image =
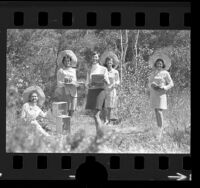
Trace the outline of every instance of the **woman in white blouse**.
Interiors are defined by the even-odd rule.
[[[24,101],[25,103],[22,108],[21,118],[27,122],[34,126],[36,126],[37,130],[39,130],[39,132],[46,136],[50,136],[49,135],[41,126],[38,122],[37,119],[39,116],[43,117],[47,117],[48,112],[44,113],[38,105],[39,104],[43,103],[41,93],[38,89],[33,90],[31,89],[29,90],[28,88],[27,92],[24,93]]]
[[[76,109],[77,103],[77,87],[79,86],[77,82],[76,69],[72,67],[73,63],[77,63],[77,59],[74,53],[70,50],[65,50],[60,53],[58,61],[59,66],[60,64],[63,65],[58,71],[57,74],[57,88],[55,92],[55,95],[58,100],[59,98],[59,101],[66,101],[68,104],[68,115],[71,117]]]
[[[110,83],[107,87],[106,90],[106,98],[105,102],[106,112],[106,120],[105,124],[106,124],[110,123],[110,119],[111,111],[115,108],[117,107],[117,91],[116,89],[119,84],[120,84],[119,73],[116,69],[112,68],[114,67],[114,61],[112,57],[107,57],[105,60],[104,66],[106,66],[108,70],[108,75]]]
[[[173,87],[174,85],[173,81],[168,71],[166,71],[170,68],[171,64],[169,58],[163,55],[159,55],[161,56],[155,56],[151,62],[151,64],[150,64],[154,69],[151,74],[149,78],[149,84],[148,84],[150,91],[150,100],[151,106],[155,111],[156,116],[157,124],[160,129],[159,137],[160,136],[162,135],[163,125],[163,110],[166,110],[167,108],[167,97],[166,93],[169,89]],[[155,60],[154,62],[152,61]],[[155,59],[156,57],[156,61]]]
[[[101,124],[100,114],[102,110],[105,106],[106,90],[107,85],[110,84],[110,81],[109,81],[107,68],[99,64],[99,55],[97,52],[93,52],[92,61],[92,66],[90,70],[87,75],[86,87],[88,88],[87,101],[86,105],[86,109],[92,110],[94,113],[94,117],[96,128],[97,132],[98,131]],[[96,78],[96,82],[95,80]]]

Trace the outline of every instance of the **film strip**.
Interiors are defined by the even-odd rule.
[[[0,50],[2,68],[6,70],[7,61],[6,56],[7,52],[8,30],[18,30],[35,29],[46,30],[51,29],[70,30],[74,29],[91,30],[144,30],[148,31],[157,30],[182,30],[190,31],[191,27],[191,6],[189,2],[176,3],[170,2],[145,3],[127,2],[52,2],[45,3],[38,2],[0,2],[0,35],[1,39]],[[27,153],[19,152],[7,152],[6,147],[8,140],[6,140],[6,123],[0,125],[0,180],[22,180],[26,179],[35,180],[77,180],[87,182],[88,178],[99,182],[103,182],[107,180],[149,180],[192,181],[191,162],[191,152],[175,153],[144,153],[139,152],[133,153],[97,153],[93,152],[89,153],[61,153],[48,153],[44,152],[40,153],[31,152]],[[1,122],[6,122],[6,99],[5,94],[1,93],[2,102],[1,115]],[[2,86],[6,86],[6,74],[4,70],[1,74]],[[101,172],[96,174],[94,171]],[[5,88],[4,93],[7,93]]]

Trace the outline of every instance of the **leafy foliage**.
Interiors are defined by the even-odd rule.
[[[74,51],[78,58],[77,76],[79,80],[84,81],[86,78],[86,73],[91,65],[91,52],[96,49],[101,53],[108,49],[113,50],[122,62],[122,68],[118,67],[122,79],[121,85],[118,89],[119,102],[115,114],[121,121],[118,126],[125,127],[154,127],[150,122],[155,121],[150,108],[148,96],[146,93],[147,81],[151,70],[148,64],[149,57],[153,54],[155,50],[162,49],[169,55],[172,61],[172,65],[169,71],[176,86],[169,92],[169,102],[171,111],[167,112],[167,119],[169,127],[168,134],[168,139],[165,144],[170,143],[178,143],[179,148],[189,146],[189,139],[190,105],[188,101],[190,100],[190,78],[191,74],[190,43],[190,31],[182,30],[140,30],[139,32],[136,30],[84,30],[39,29],[10,29],[7,33],[7,115],[7,151],[40,152],[79,152],[83,151],[87,152],[98,151],[101,146],[95,137],[91,138],[87,137],[83,130],[69,137],[65,135],[56,135],[50,140],[44,138],[36,132],[36,130],[18,119],[22,104],[22,92],[29,86],[35,84],[41,87],[44,91],[46,96],[45,109],[50,107],[52,98],[56,87],[56,73],[58,69],[57,61],[58,53],[66,48]],[[79,88],[78,93],[78,101],[79,109],[83,109],[85,104],[86,92],[85,88]],[[140,147],[147,148],[144,142],[141,141],[141,138],[151,141],[148,133],[145,138],[136,136],[134,142],[144,144]],[[108,144],[114,143],[115,147],[119,141],[114,139],[115,135]],[[128,148],[127,141],[122,141]],[[10,95],[10,91],[13,91],[13,96]],[[133,150],[137,149],[132,146]],[[165,151],[162,147],[160,150]],[[172,145],[167,147],[173,147]]]

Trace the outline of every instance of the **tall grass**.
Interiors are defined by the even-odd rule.
[[[114,112],[116,118],[122,120],[110,127],[103,127],[103,138],[99,139],[95,129],[93,117],[87,115],[84,109],[84,99],[82,105],[79,106],[72,120],[72,130],[71,134],[57,134],[56,132],[48,131],[51,135],[48,139],[42,135],[33,127],[19,119],[15,114],[19,109],[14,105],[7,105],[6,118],[6,152],[29,152],[36,153],[40,152],[45,153],[79,153],[83,152],[90,153],[141,153],[189,153],[190,151],[190,97],[190,88],[181,91],[174,88],[168,92],[168,110],[164,111],[164,123],[165,129],[161,140],[160,141],[156,139],[157,131],[157,127],[155,115],[149,104],[149,97],[145,91],[145,85],[141,84],[140,80],[133,75],[128,74],[124,76],[124,82],[118,90],[118,94],[119,98],[118,105]],[[9,95],[6,100],[9,101]]]

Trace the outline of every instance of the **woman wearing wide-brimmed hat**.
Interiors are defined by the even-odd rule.
[[[110,84],[108,76],[108,73],[107,68],[99,64],[99,53],[95,51],[92,54],[92,65],[90,69],[87,74],[87,77],[86,86],[88,89],[87,99],[86,108],[88,110],[92,110],[92,111],[94,114],[94,116],[96,128],[97,131],[100,131],[101,122],[100,115],[101,112],[105,106],[106,90],[107,85]],[[96,133],[99,135],[102,135],[100,134]]]
[[[105,103],[106,113],[105,120],[105,124],[109,124],[110,122],[110,118],[111,112],[115,107],[116,109],[117,103],[117,91],[116,89],[119,84],[120,84],[119,73],[115,68],[118,66],[119,62],[118,57],[111,51],[107,51],[102,54],[100,62],[106,67],[107,67],[108,71],[108,75],[110,83],[106,88],[106,98]]]
[[[55,96],[56,100],[61,101],[66,101],[68,104],[68,115],[71,116],[72,116],[74,111],[76,110],[77,102],[77,87],[80,85],[77,83],[76,68],[77,62],[77,58],[75,54],[70,50],[65,50],[61,52],[60,51],[57,62],[59,67],[59,69],[57,73],[57,87],[55,91]]]
[[[157,122],[157,124],[160,129],[159,137],[161,138],[163,127],[163,110],[167,110],[167,97],[166,93],[169,89],[173,87],[174,85],[173,81],[168,71],[166,71],[170,68],[171,64],[171,61],[169,57],[165,54],[162,52],[155,52],[149,61],[150,65],[153,69],[153,70],[149,78],[149,84],[148,84],[150,91],[150,99],[151,107],[156,110],[155,111]]]
[[[45,95],[42,89],[38,86],[32,86],[28,88],[23,92],[23,100],[24,104],[22,108],[22,111],[21,118],[32,125],[36,126],[37,130],[39,130],[43,135],[48,136],[50,136],[49,135],[41,126],[36,119],[36,118],[40,116],[43,117],[47,117],[47,111],[46,113],[42,111],[40,107],[42,106],[45,100]]]

